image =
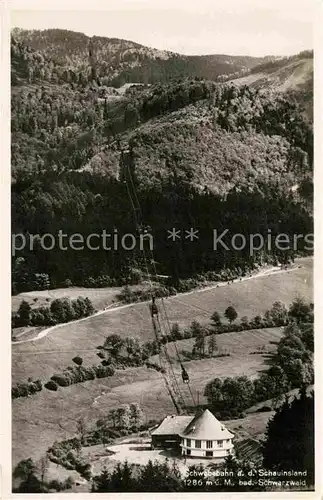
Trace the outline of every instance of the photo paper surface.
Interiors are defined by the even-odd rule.
[[[315,2],[283,1],[172,2],[125,1],[71,6],[42,2],[43,7],[10,9],[11,131],[11,257],[12,493],[48,494],[157,493],[198,494],[230,493],[315,494],[315,478],[313,254],[314,250],[313,153],[313,30]]]

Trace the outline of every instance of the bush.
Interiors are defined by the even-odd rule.
[[[105,369],[107,368],[101,365],[99,365],[94,368],[96,373],[96,377],[99,378],[104,378],[105,376]]]
[[[205,388],[204,394],[207,398],[209,405],[217,411],[222,412],[229,412],[231,416],[236,416],[247,409],[253,402],[254,398],[254,382],[244,376],[230,378],[230,377],[224,379],[216,378],[208,383]]]
[[[20,326],[26,326],[29,324],[33,326],[50,326],[61,323],[65,323],[75,319],[88,316],[94,313],[94,308],[90,300],[86,297],[79,297],[75,300],[71,301],[65,298],[53,300],[49,307],[42,307],[31,309],[24,300],[17,314],[12,316],[12,321],[13,327]],[[49,303],[49,297],[45,300]]]
[[[51,380],[55,382],[58,385],[62,387],[65,387],[70,385],[70,380],[67,376],[67,374],[63,374],[65,373],[61,374],[54,374],[51,378]]]
[[[64,482],[64,489],[68,489],[72,488],[75,483],[75,482],[73,478],[74,477],[69,476]]]
[[[81,366],[83,362],[83,359],[79,356],[77,356],[73,358],[72,361],[79,366]]]
[[[48,484],[48,489],[57,491],[58,492],[63,491],[65,488],[66,490],[65,485],[64,483],[59,481],[60,480],[53,479],[55,480],[51,480]]]
[[[85,479],[89,480],[91,477],[91,466],[80,459],[73,453],[73,449],[79,451],[81,447],[81,443],[78,438],[74,438],[65,441],[59,442],[54,443],[52,447],[48,449],[47,453],[50,460],[55,463],[59,464],[65,468],[69,470],[75,470],[79,472]],[[71,478],[67,479],[65,484],[71,484]]]
[[[145,363],[147,368],[150,368],[162,373],[165,373],[165,369],[162,367],[154,363],[150,362],[147,362]]]
[[[40,380],[39,380],[34,381],[30,380],[26,383],[19,383],[15,386],[12,387],[11,391],[12,399],[18,398],[21,397],[26,397],[41,391],[42,389],[42,384]]]
[[[75,470],[83,477],[88,481],[91,479],[91,465],[88,463],[81,462],[77,462],[75,466]]]
[[[103,366],[101,365],[89,367],[80,366],[76,367],[67,367],[63,373],[54,374],[49,382],[44,386],[51,390],[57,390],[57,386],[65,387],[73,384],[90,380],[94,380],[96,378],[103,378],[108,377],[114,375],[115,371],[114,367],[109,364],[108,366]],[[56,389],[52,388],[52,383],[55,383]],[[47,387],[49,383],[51,387]]]
[[[166,297],[170,295],[169,289],[165,286],[161,286],[161,285],[153,287],[152,290],[131,290],[127,284],[122,290],[118,296],[118,299],[126,303],[130,303],[135,302],[150,300],[152,293],[156,297]]]
[[[49,390],[56,391],[57,391],[58,387],[56,383],[52,380],[49,381],[43,386]]]
[[[32,310],[31,317],[31,325],[36,326],[46,326],[53,325],[57,324],[57,321],[51,313],[49,308],[47,307],[39,307],[39,308]]]
[[[268,412],[273,411],[273,408],[269,406],[264,405],[264,406],[261,407],[256,410],[256,412]]]
[[[87,277],[81,285],[89,288],[102,288],[112,286],[114,286],[114,280],[109,277],[111,276],[105,275],[100,275],[102,276],[94,277]]]

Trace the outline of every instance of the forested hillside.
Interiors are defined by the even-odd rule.
[[[24,63],[20,69],[14,61],[13,68],[13,84],[19,83],[21,79],[27,77],[29,81],[72,82],[79,84],[95,81],[100,84],[106,84],[119,87],[126,83],[132,82],[153,83],[170,81],[170,79],[196,76],[214,80],[220,75],[229,75],[233,77],[243,74],[258,64],[275,59],[271,57],[230,56],[226,55],[186,56],[167,51],[163,51],[143,46],[134,42],[120,39],[100,37],[89,37],[83,34],[65,30],[54,29],[39,31],[35,30],[29,31],[15,28],[12,32],[12,52],[15,58]]]
[[[286,256],[268,252],[252,256],[247,252],[214,252],[212,248],[212,229],[227,228],[243,233],[267,232],[307,233],[312,231],[312,186],[313,136],[311,123],[303,112],[304,102],[296,95],[214,81],[218,76],[253,69],[256,59],[224,56],[186,57],[146,48],[132,42],[94,37],[90,39],[85,35],[57,30],[27,32],[14,30],[12,41],[12,194],[13,232],[28,234],[80,233],[86,235],[116,228],[120,234],[135,232],[134,219],[127,193],[125,169],[131,170],[145,220],[154,234],[155,254],[160,274],[169,274],[174,285],[182,278],[227,268],[251,268],[261,260],[286,260]],[[20,251],[13,259],[14,291],[37,288],[41,282],[55,286],[92,283],[121,284],[137,280],[143,267],[142,254],[138,249],[131,251],[64,251],[64,259],[60,250],[44,251],[36,244],[33,251]],[[201,238],[193,244],[171,243],[165,237],[166,228],[199,228]],[[131,81],[140,84],[121,90],[112,88]]]
[[[265,62],[253,67],[247,75],[234,80],[235,85],[248,85],[257,89],[265,88],[280,92],[289,92],[303,107],[306,115],[312,122],[313,118],[313,51],[304,51],[294,56],[288,57],[273,61]]]

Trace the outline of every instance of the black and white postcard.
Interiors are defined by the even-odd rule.
[[[319,423],[315,422],[314,357],[318,360],[314,338],[314,282],[314,205],[313,188],[314,154],[314,26],[319,4],[305,0],[198,0],[118,0],[94,2],[8,2],[2,23],[10,67],[10,114],[11,266],[11,331],[2,331],[10,344],[11,379],[4,400],[11,394],[10,478],[2,471],[2,480],[10,483],[10,494],[77,494],[82,495],[119,493],[196,495],[269,493],[296,498],[300,492],[317,499],[320,480],[315,455]]]

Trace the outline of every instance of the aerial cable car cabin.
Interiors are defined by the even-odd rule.
[[[186,370],[182,364],[181,362],[181,368],[182,372],[181,372],[183,383],[184,383],[188,384],[189,382],[189,376]]]
[[[158,312],[159,314],[158,308],[155,302],[155,298],[153,295],[152,300],[152,302],[150,306],[151,315],[152,317],[157,316],[158,318]]]

